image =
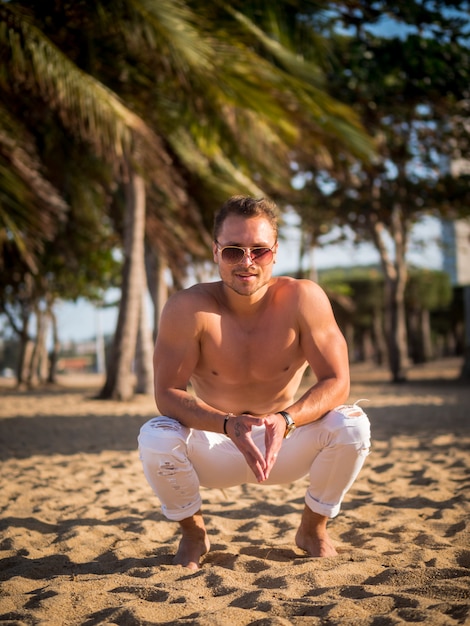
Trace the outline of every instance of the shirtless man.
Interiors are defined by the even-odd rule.
[[[329,300],[322,289],[312,281],[271,276],[279,244],[276,206],[267,200],[238,196],[228,199],[214,219],[213,257],[219,271],[221,281],[196,285],[172,295],[164,307],[154,353],[155,399],[162,416],[151,419],[140,430],[139,445],[145,476],[162,505],[164,516],[180,523],[182,536],[174,563],[198,570],[201,557],[211,548],[201,512],[200,485],[211,488],[223,488],[244,483],[286,484],[309,474],[310,482],[305,498],[305,506],[295,540],[298,547],[312,556],[325,557],[337,554],[326,528],[328,519],[338,514],[343,497],[359,472],[369,451],[369,420],[360,407],[343,405],[349,394],[349,372],[346,342],[336,323]],[[315,375],[316,383],[295,401],[295,396],[308,364]]]

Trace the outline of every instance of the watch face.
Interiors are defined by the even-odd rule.
[[[296,427],[294,421],[289,413],[285,411],[280,411],[279,413],[284,419],[286,423],[286,429],[284,434],[284,438],[288,438]]]
[[[284,438],[286,438],[286,439],[290,437],[294,431],[296,427],[295,424],[290,424],[286,431]]]

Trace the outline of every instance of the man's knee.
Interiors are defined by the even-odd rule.
[[[151,419],[142,426],[138,438],[139,450],[148,450],[155,454],[167,454],[180,448],[181,444],[185,445],[189,433],[189,429],[185,427],[179,422],[172,418],[164,416],[160,416]]]
[[[327,413],[322,419],[323,425],[327,434],[328,445],[346,444],[353,445],[359,449],[369,449],[370,445],[370,423],[368,417],[361,407],[357,405],[342,405]]]

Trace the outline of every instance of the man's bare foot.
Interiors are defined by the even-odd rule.
[[[200,558],[210,550],[210,544],[202,516],[200,511],[193,516],[185,519],[179,522],[182,532],[182,537],[176,554],[174,558],[173,563],[195,570],[200,569]]]
[[[300,525],[295,538],[297,546],[308,553],[311,557],[327,557],[336,556],[337,552],[330,538],[326,528],[328,518],[313,512],[306,506],[305,506]]]

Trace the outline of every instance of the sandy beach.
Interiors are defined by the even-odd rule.
[[[360,476],[345,499],[341,513],[328,526],[340,555],[324,559],[309,558],[295,546],[294,537],[303,507],[306,479],[279,487],[243,486],[222,491],[203,490],[204,514],[213,547],[196,573],[170,563],[178,543],[177,525],[166,521],[143,475],[135,442],[141,424],[156,413],[153,397],[141,396],[131,403],[104,402],[92,399],[101,381],[95,376],[62,378],[55,388],[31,393],[15,391],[7,381],[0,382],[0,623],[14,626],[92,626],[102,624],[124,626],[172,624],[210,626],[350,624],[382,626],[415,623],[437,626],[470,623],[470,523],[468,502],[470,463],[470,384],[458,381],[461,359],[450,359],[414,368],[407,384],[392,385],[386,370],[370,366],[353,366],[351,400],[370,399],[362,405],[371,419],[374,445]]]

